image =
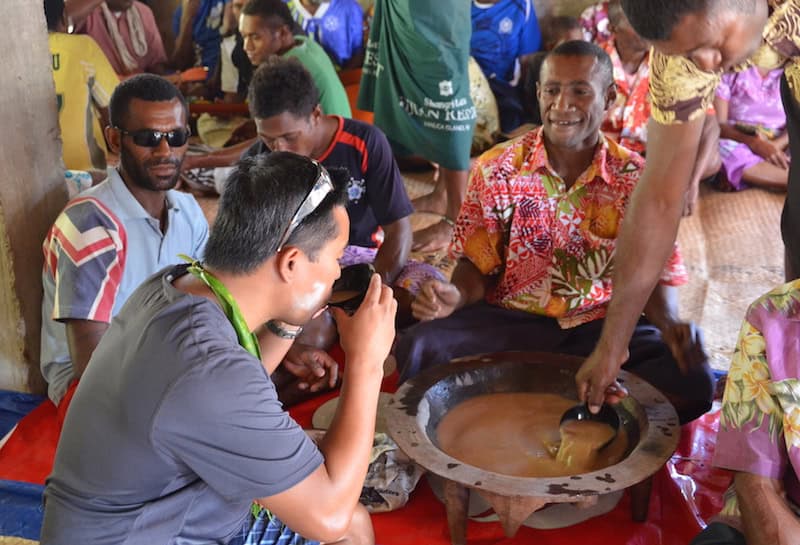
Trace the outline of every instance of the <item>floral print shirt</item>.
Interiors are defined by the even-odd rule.
[[[749,473],[783,481],[789,498],[796,505],[800,505],[800,488],[797,478],[800,473],[800,280],[796,280],[771,291],[753,303],[747,312],[732,360],[724,393],[714,465],[735,471]],[[728,493],[722,514],[723,518],[736,518],[739,514],[735,494]]]
[[[621,144],[622,146],[641,154],[645,154],[647,135],[647,125],[650,114],[649,89],[649,54],[642,60],[635,74],[629,74],[625,71],[622,61],[616,48],[615,40],[613,36],[607,39],[598,41],[598,45],[608,53],[613,65],[613,75],[617,90],[617,97],[615,102],[608,110],[601,129],[605,134]]]
[[[601,135],[592,163],[569,188],[548,162],[542,128],[537,128],[517,138],[496,146],[479,157],[472,169],[467,194],[459,215],[450,248],[451,258],[467,258],[485,275],[497,276],[497,281],[487,295],[487,303],[556,318],[562,328],[569,328],[604,317],[612,292],[612,272],[616,241],[625,210],[644,166],[641,156],[622,147]],[[672,286],[686,282],[686,272],[676,246],[661,281]]]

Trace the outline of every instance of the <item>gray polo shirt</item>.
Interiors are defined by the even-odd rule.
[[[282,408],[271,380],[260,362],[238,344],[235,332],[217,304],[176,290],[167,279],[174,270],[157,273],[136,290],[116,317],[94,353],[69,408],[45,493],[46,508],[41,539],[42,545],[142,544],[149,545],[226,543],[245,522],[251,500],[283,492],[308,477],[323,461],[322,456],[300,427]]]

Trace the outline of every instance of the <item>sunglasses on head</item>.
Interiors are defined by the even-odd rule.
[[[316,161],[312,160],[317,169],[316,179],[314,184],[296,210],[289,224],[284,231],[278,249],[280,251],[293,233],[302,222],[318,208],[327,195],[334,191],[334,185],[326,169]]]
[[[166,132],[149,129],[130,131],[117,127],[121,134],[130,136],[136,146],[153,148],[158,147],[165,137],[170,148],[180,147],[186,144],[191,133],[188,128],[182,128],[176,129]]]

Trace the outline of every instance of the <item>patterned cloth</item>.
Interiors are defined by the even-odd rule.
[[[472,170],[467,194],[458,219],[450,249],[453,258],[468,258],[484,275],[499,275],[497,285],[488,292],[487,303],[507,308],[557,318],[561,327],[570,328],[605,316],[606,306],[612,295],[612,269],[618,231],[631,194],[643,169],[643,159],[601,135],[593,161],[569,189],[548,162],[541,127],[495,147],[478,158]],[[676,246],[662,277],[662,283],[673,285],[685,283],[687,276]]]
[[[720,82],[721,74],[703,71],[685,57],[666,56],[654,50],[651,59],[651,88],[652,114],[654,119],[663,124],[670,124],[690,121],[704,114],[713,100],[715,90]],[[785,68],[786,76],[796,101],[800,94],[800,0],[787,0],[772,13],[763,33],[764,42],[747,64],[737,68],[742,70],[754,65],[768,69]]]
[[[603,41],[611,38],[611,33],[609,29],[609,20],[608,16],[609,4],[608,0],[587,7],[582,13],[579,18],[580,24],[583,29],[586,41],[595,42]]]
[[[617,88],[617,98],[615,104],[608,110],[601,129],[604,133],[625,147],[638,153],[644,154],[646,148],[647,132],[647,123],[650,116],[649,91],[649,54],[645,55],[635,74],[629,74],[625,71],[622,61],[616,48],[615,38],[611,37],[597,42],[607,53],[612,60],[614,80]]]
[[[395,280],[393,286],[404,289],[414,296],[417,295],[422,285],[428,280],[434,280],[445,281],[446,279],[440,270],[430,264],[410,258]],[[342,257],[339,261],[341,267],[365,263],[373,263],[378,252],[378,248],[369,248],[350,245],[346,247]]]
[[[800,472],[800,345],[797,341],[800,337],[800,279],[773,290],[753,303],[746,314],[732,360],[724,395],[714,465],[736,471],[749,473],[784,481],[788,498],[796,505],[800,505],[800,486],[797,479]],[[735,493],[726,494],[726,503],[721,515],[725,522],[738,527],[739,512]]]
[[[259,507],[257,515],[251,516],[244,528],[234,536],[228,545],[314,545],[320,542],[307,540],[287,527],[275,516],[265,509]]]
[[[717,98],[728,102],[728,125],[744,125],[754,129],[770,139],[776,137],[785,129],[786,119],[780,95],[780,82],[783,71],[779,69],[772,70],[763,79],[757,67],[752,67],[741,72],[723,75],[716,93]],[[753,152],[746,144],[728,139],[720,139],[720,153],[722,161],[722,168],[729,184],[735,189],[740,190],[747,186],[742,181],[743,171],[765,160]]]

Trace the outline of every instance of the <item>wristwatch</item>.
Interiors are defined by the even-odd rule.
[[[270,332],[283,339],[294,340],[303,330],[303,326],[290,326],[286,323],[275,320],[268,320],[265,325]]]

